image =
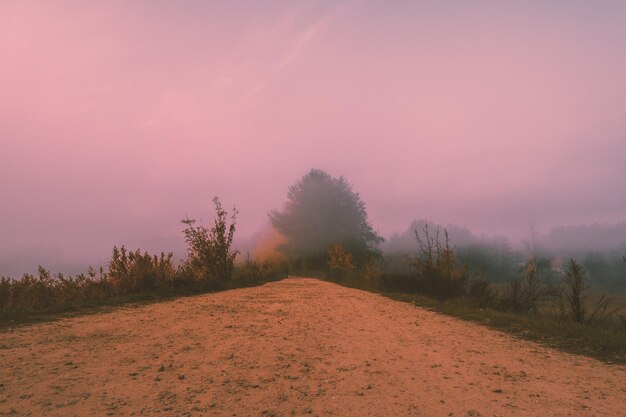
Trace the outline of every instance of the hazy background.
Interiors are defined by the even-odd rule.
[[[238,232],[241,242],[267,225],[267,211],[282,206],[288,186],[314,166],[348,178],[367,205],[371,222],[384,237],[404,230],[418,217],[466,226],[475,233],[504,235],[519,241],[531,226],[541,234],[561,225],[626,221],[626,1],[426,1],[388,2],[364,1],[327,2],[167,1],[4,1],[0,2],[0,275],[32,271],[39,262],[56,271],[72,272],[107,258],[114,243],[151,250],[183,250],[180,219],[186,216],[212,221],[211,197],[218,194],[226,208],[236,205],[240,212]]]

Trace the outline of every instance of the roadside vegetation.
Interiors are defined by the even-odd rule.
[[[534,237],[528,244],[529,251],[526,257],[513,252],[502,238],[489,241],[475,239],[468,230],[452,226],[452,230],[424,221],[414,222],[410,231],[383,244],[368,221],[365,205],[344,178],[332,178],[323,171],[313,170],[289,188],[288,200],[282,211],[269,214],[274,226],[286,239],[279,247],[296,273],[327,279],[340,284],[375,292],[461,318],[473,321],[571,352],[586,354],[607,361],[626,363],[626,300],[604,294],[594,283],[603,282],[595,268],[592,280],[584,265],[573,258],[556,268],[545,252],[540,251]],[[611,285],[615,288],[626,287],[626,267],[621,281],[612,277]],[[454,245],[451,236],[463,242],[461,249]]]
[[[55,313],[96,306],[117,304],[130,301],[162,299],[170,297],[256,285],[284,277],[285,265],[279,261],[259,261],[247,259],[239,264],[235,262],[238,252],[232,248],[237,212],[233,210],[230,221],[217,196],[213,201],[215,206],[215,219],[212,227],[197,225],[194,219],[186,219],[181,222],[186,226],[183,232],[188,246],[186,259],[179,265],[174,265],[172,253],[153,255],[138,249],[133,251],[123,246],[114,246],[107,268],[91,269],[74,277],[54,274],[40,266],[36,275],[24,274],[21,279],[0,277],[0,321],[22,321]]]
[[[431,232],[426,224],[422,231],[415,231],[416,255],[406,258],[406,267],[402,272],[394,271],[390,272],[379,266],[373,274],[370,270],[357,271],[355,267],[331,261],[332,255],[339,252],[341,248],[333,248],[329,255],[329,273],[327,279],[344,285],[380,293],[400,301],[405,301],[443,313],[505,331],[526,339],[535,341],[570,352],[588,355],[609,362],[626,363],[626,300],[610,296],[600,291],[593,291],[584,268],[576,260],[570,259],[559,282],[544,283],[533,259],[529,259],[521,269],[519,278],[506,283],[492,284],[479,275],[470,274],[467,267],[460,263],[445,229]],[[349,253],[342,253],[342,259],[349,260]]]
[[[580,262],[573,257],[555,267],[549,257],[539,251],[533,240],[525,257],[511,251],[504,240],[476,241],[467,230],[453,226],[451,230],[425,221],[413,222],[410,234],[412,249],[407,251],[409,234],[394,237],[385,243],[370,223],[364,203],[344,177],[335,178],[320,170],[314,168],[291,186],[282,209],[269,212],[269,221],[281,237],[276,249],[282,256],[266,262],[247,258],[238,262],[238,251],[232,248],[236,225],[237,210],[233,209],[230,215],[224,210],[218,198],[214,198],[215,217],[211,227],[202,226],[192,219],[182,220],[187,250],[185,260],[175,265],[172,253],[153,254],[115,246],[107,266],[72,277],[52,273],[40,266],[37,275],[26,274],[19,280],[0,276],[0,322],[20,321],[39,315],[139,300],[149,300],[256,285],[286,276],[288,270],[293,275],[315,276],[345,285],[379,293],[444,313],[483,324],[569,351],[585,354],[608,361],[626,363],[626,299],[607,295],[598,284],[602,269],[596,263],[590,276],[585,262]],[[626,258],[620,258],[621,265],[614,267],[610,283],[615,289],[626,283]],[[455,245],[454,238],[462,242],[460,249]]]

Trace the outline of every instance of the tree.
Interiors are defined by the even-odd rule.
[[[374,256],[380,256],[380,252],[376,246],[384,240],[373,229],[368,220],[365,204],[344,177],[334,178],[322,170],[313,169],[289,188],[287,201],[281,211],[271,211],[269,216],[272,226],[288,240],[278,248],[293,261],[303,262],[305,267],[318,268],[323,267],[328,261],[328,250],[331,245],[338,244],[352,256],[357,265],[362,265]]]
[[[233,209],[230,225],[227,225],[227,212],[223,209],[218,197],[214,197],[213,202],[215,206],[216,214],[213,227],[209,229],[203,226],[195,226],[195,220],[191,219],[181,220],[187,226],[183,231],[188,248],[188,258],[186,264],[192,274],[198,278],[207,281],[230,280],[238,250],[231,250],[235,230],[237,210]]]

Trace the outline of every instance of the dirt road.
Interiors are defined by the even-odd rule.
[[[609,366],[592,359],[566,354],[513,338],[501,333],[371,294],[312,279],[293,278],[259,287],[191,297],[150,305],[120,308],[110,312],[27,326],[0,333],[0,415],[33,416],[331,416],[626,416],[626,367]]]

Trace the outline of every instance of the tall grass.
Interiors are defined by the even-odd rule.
[[[101,303],[107,299],[161,289],[170,289],[177,285],[180,278],[172,262],[172,254],[151,255],[138,251],[127,251],[124,245],[120,248],[114,247],[112,256],[107,272],[102,267],[97,271],[92,268],[87,272],[73,277],[60,274],[53,275],[43,267],[39,266],[37,275],[24,274],[20,280],[6,277],[0,277],[0,317],[4,318],[13,317],[35,312],[59,310],[63,310]]]
[[[626,363],[626,309],[612,302],[611,298],[603,294],[591,296],[584,269],[572,259],[561,282],[544,283],[535,259],[530,259],[521,270],[521,278],[499,288],[486,281],[480,276],[471,277],[463,266],[458,263],[455,249],[448,240],[446,231],[431,233],[426,224],[422,230],[415,232],[417,243],[417,255],[403,259],[395,259],[391,268],[383,263],[369,270],[367,274],[361,271],[347,279],[331,279],[341,284],[390,296],[395,299],[412,302],[439,312],[474,321],[572,352],[581,353],[612,362]]]
[[[128,251],[123,247],[114,247],[108,269],[95,270],[90,268],[88,272],[74,276],[54,275],[44,268],[40,266],[36,275],[26,274],[20,279],[0,277],[0,320],[26,318],[34,313],[74,310],[78,308],[113,303],[129,299],[133,296],[162,297],[180,294],[190,294],[256,285],[284,277],[286,267],[279,261],[267,261],[261,262],[250,260],[234,265],[232,276],[229,280],[209,280],[199,279],[197,274],[190,273],[187,266],[175,266],[172,260],[172,253],[152,255],[138,251]]]
[[[285,272],[285,266],[279,261],[260,262],[248,260],[238,265],[234,262],[238,252],[231,247],[235,230],[236,209],[231,217],[231,224],[227,224],[227,212],[222,209],[219,199],[214,198],[216,212],[215,221],[211,228],[196,225],[194,220],[187,219],[182,222],[187,226],[183,231],[188,245],[187,257],[181,265],[174,265],[172,253],[154,255],[138,250],[127,250],[125,246],[114,246],[107,268],[89,268],[88,272],[73,277],[60,274],[54,275],[40,265],[36,275],[26,274],[20,279],[0,277],[0,320],[23,318],[35,313],[67,310],[124,300],[131,296],[147,295],[152,297],[186,293],[194,293],[254,285],[283,277]]]

